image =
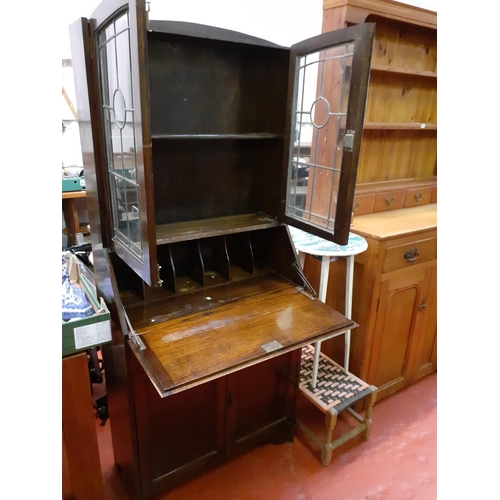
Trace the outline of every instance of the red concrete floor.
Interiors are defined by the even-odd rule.
[[[158,500],[405,500],[432,500],[437,498],[437,375],[433,374],[393,396],[379,402],[374,407],[372,432],[369,441],[364,441],[358,436],[335,450],[329,466],[321,465],[319,451],[311,447],[299,433],[295,441],[279,445],[263,445],[158,497]],[[110,431],[112,420],[108,420],[103,427],[96,421],[104,482],[105,500],[124,500],[128,498],[114,465]],[[297,414],[312,427],[323,428],[324,415],[306,400],[300,400]],[[341,431],[347,425],[340,421],[336,428]]]

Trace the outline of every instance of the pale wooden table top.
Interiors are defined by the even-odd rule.
[[[437,226],[437,204],[429,204],[419,207],[415,207],[355,217],[353,221],[352,231],[365,237],[369,237],[377,239],[383,239],[395,237],[402,235],[414,233],[436,228]]]
[[[86,191],[84,190],[80,190],[82,191],[70,191],[62,192],[62,199],[70,199],[86,197]]]

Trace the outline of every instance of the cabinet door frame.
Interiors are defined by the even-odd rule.
[[[164,416],[167,408],[167,413],[181,412],[185,411],[186,401],[179,403],[176,394],[162,399],[158,396],[147,374],[133,354],[129,352],[131,360],[130,368],[132,372],[134,396],[134,418],[136,429],[136,450],[138,472],[141,482],[140,488],[147,496],[154,495],[201,471],[224,461],[227,456],[225,445],[225,411],[226,377],[213,380],[187,391],[181,393],[183,397],[192,399],[187,407],[198,405],[198,410],[189,415],[202,424],[214,420],[212,431],[214,435],[213,449],[203,454],[193,455],[190,460],[185,461],[174,468],[166,468],[155,473],[151,456],[152,450],[158,450],[158,437],[155,432],[155,426],[162,425],[172,428],[173,422],[166,417],[161,425],[159,418],[150,419],[152,415],[158,417],[160,413]],[[191,432],[183,434],[182,440],[184,448],[189,450],[193,445],[197,446],[199,427],[194,425]],[[214,405],[199,406],[193,395],[200,390],[214,393]],[[162,440],[164,447],[165,455],[174,455],[176,448],[173,443],[167,440]]]
[[[281,355],[232,373],[224,377],[227,381],[225,399],[226,397],[226,428],[225,432],[226,452],[228,456],[242,452],[270,439],[275,439],[278,434],[283,440],[292,438],[295,419],[295,404],[300,368],[301,349],[297,349]],[[257,408],[262,408],[259,404],[259,397],[254,397],[261,390],[257,387],[245,386],[239,378],[245,376],[244,371],[248,369],[250,374],[255,374],[255,370],[265,372],[266,368],[273,368],[274,376],[270,382],[275,392],[280,392],[281,399],[279,409],[281,414],[271,418],[266,422],[238,436],[237,427],[240,420],[248,417],[241,414],[242,400]]]
[[[325,33],[308,39],[291,46],[290,54],[289,95],[286,142],[285,147],[288,152],[285,156],[284,175],[283,184],[285,204],[283,211],[285,223],[306,231],[341,245],[347,244],[352,216],[352,210],[367,97],[371,58],[375,26],[372,22]],[[294,127],[296,112],[296,102],[299,84],[298,80],[299,58],[332,47],[353,43],[352,67],[345,125],[345,131],[353,131],[352,143],[342,140],[343,146],[340,175],[334,219],[333,231],[325,229],[299,218],[287,214],[289,200],[288,193],[292,175],[292,162],[294,154]]]
[[[147,72],[147,16],[145,0],[106,0],[99,5],[89,19],[93,54],[94,68],[98,87],[95,94],[99,96],[100,117],[100,126],[94,128],[101,141],[102,168],[105,173],[103,177],[105,184],[104,190],[111,199],[108,159],[109,152],[106,143],[99,63],[99,34],[115,20],[127,12],[129,16],[129,33],[131,84],[133,99],[133,125],[135,145],[135,168],[138,199],[139,227],[141,250],[140,256],[133,252],[115,236],[112,211],[112,203],[107,204],[110,212],[106,217],[108,240],[106,245],[123,260],[150,286],[159,284],[159,273],[157,260],[155,215],[153,194],[153,179]]]
[[[416,363],[418,339],[425,316],[425,312],[421,307],[423,299],[427,297],[433,270],[431,265],[423,264],[417,267],[397,271],[383,275],[380,291],[378,297],[377,316],[374,333],[374,341],[372,349],[372,357],[368,371],[368,380],[377,385],[378,381],[374,378],[379,372],[381,345],[384,338],[392,333],[386,331],[386,320],[391,292],[401,291],[415,287],[417,292],[413,305],[405,351],[401,376],[378,386],[380,397],[383,398],[400,390],[412,383]]]
[[[425,305],[425,309],[422,313],[424,317],[421,324],[416,352],[415,361],[411,378],[412,383],[437,370],[437,264],[432,269],[432,273],[429,286],[424,295]],[[430,347],[429,357],[423,357],[425,350]]]

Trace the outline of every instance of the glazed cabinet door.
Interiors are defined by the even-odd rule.
[[[428,292],[433,273],[433,268],[420,266],[394,274],[383,280],[379,297],[372,355],[368,378],[379,390],[379,399],[399,391],[413,381],[413,373],[416,360],[418,340],[421,333],[427,311]]]
[[[156,237],[151,156],[151,142],[149,126],[148,91],[144,68],[147,63],[144,43],[147,27],[146,6],[144,0],[108,0],[100,4],[90,19],[90,32],[100,108],[100,121],[93,125],[93,133],[101,138],[104,176],[110,212],[107,216],[108,233],[110,237],[109,246],[145,281],[152,286],[158,283],[158,270],[156,252]]]
[[[289,147],[285,217],[286,223],[342,245],[347,244],[351,219],[369,76],[374,30],[374,25],[368,23],[323,34],[304,41],[291,47],[290,80],[292,85],[289,91],[291,111],[289,137]]]

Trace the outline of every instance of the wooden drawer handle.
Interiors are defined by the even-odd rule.
[[[390,198],[386,198],[385,201],[386,205],[390,206],[391,205],[394,203],[395,199],[396,198],[392,197]]]
[[[416,261],[419,256],[419,253],[418,248],[414,248],[409,250],[404,254],[404,259],[408,262],[412,262]]]
[[[417,202],[417,203],[422,200],[423,194],[421,193],[417,194],[414,195],[415,202]]]

